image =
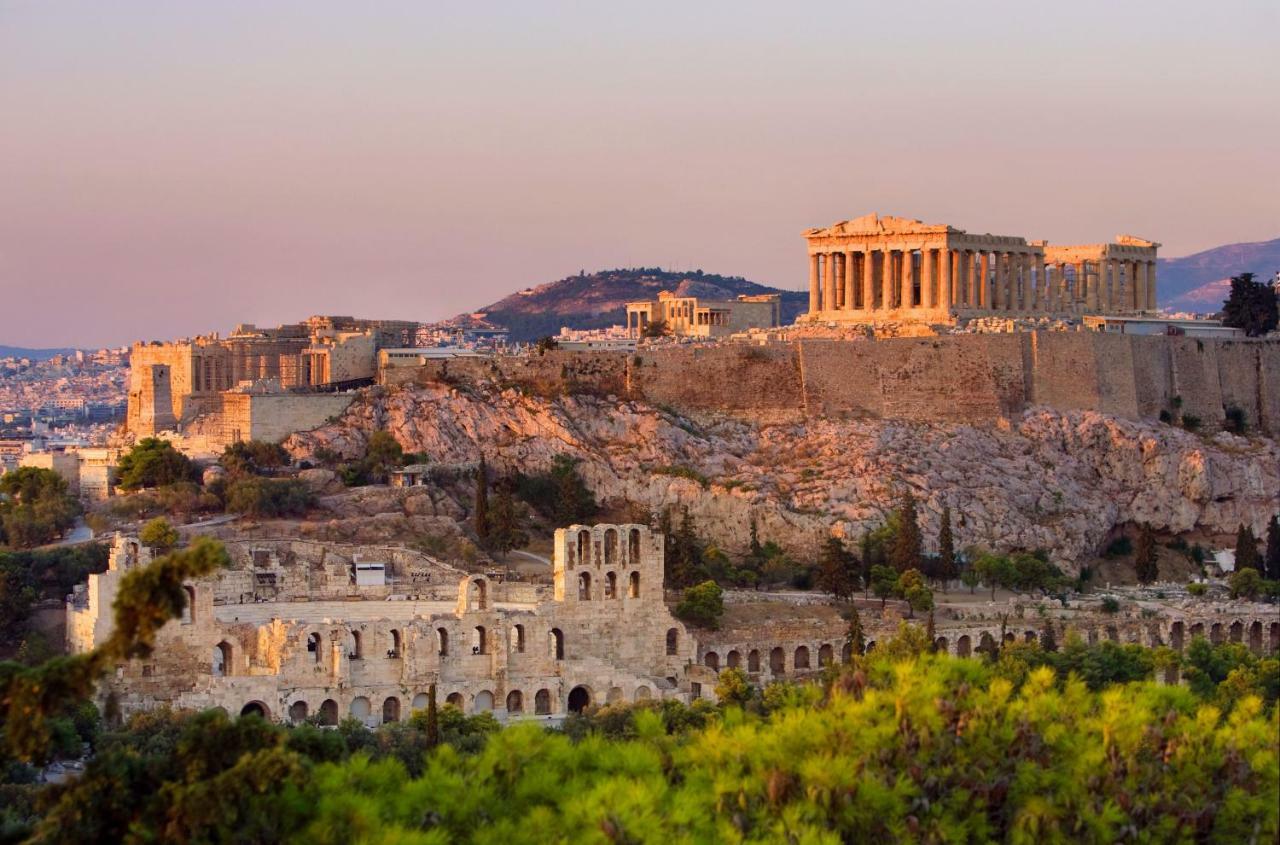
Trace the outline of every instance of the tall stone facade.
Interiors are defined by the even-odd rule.
[[[912,219],[871,214],[859,218],[805,231],[809,258],[810,311],[801,319],[813,322],[858,323],[894,321],[949,323],[961,318],[991,315],[1027,315],[1136,314],[1156,309],[1156,252],[1160,244],[1123,234],[1111,243],[1086,246],[1056,246],[1015,236],[975,234],[944,224],[928,224]]]

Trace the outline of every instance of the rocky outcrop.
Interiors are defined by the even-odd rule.
[[[1001,549],[1045,549],[1068,571],[1093,555],[1117,523],[1148,522],[1161,531],[1231,533],[1243,522],[1260,531],[1271,514],[1280,509],[1280,445],[1268,438],[1202,437],[1162,424],[1124,420],[1093,412],[1059,412],[1033,408],[1016,418],[985,426],[881,420],[826,420],[767,425],[716,417],[696,423],[671,412],[635,402],[579,395],[551,399],[531,397],[512,390],[435,387],[369,392],[335,423],[291,438],[285,445],[299,459],[324,446],[352,458],[361,454],[369,431],[385,427],[409,451],[426,453],[439,464],[471,464],[483,453],[496,472],[546,469],[557,454],[573,455],[599,499],[636,502],[652,509],[686,506],[702,532],[732,551],[744,547],[753,518],[761,534],[803,554],[812,552],[829,533],[854,539],[879,524],[908,488],[918,499],[926,545],[935,542],[942,508],[951,507],[958,544]]]

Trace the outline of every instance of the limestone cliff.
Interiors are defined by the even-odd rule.
[[[1260,531],[1271,514],[1280,509],[1280,444],[1270,438],[1203,437],[1163,424],[1123,420],[1091,411],[1056,412],[1034,407],[1012,419],[985,426],[891,420],[827,420],[767,425],[711,416],[698,422],[637,402],[578,395],[541,399],[510,390],[437,387],[368,391],[334,424],[292,437],[285,445],[296,457],[306,458],[322,445],[355,458],[370,431],[385,427],[408,450],[427,453],[439,463],[471,463],[483,452],[496,471],[542,469],[562,452],[581,459],[581,472],[601,500],[637,502],[655,510],[670,505],[686,505],[703,532],[731,551],[743,548],[753,516],[763,535],[805,554],[830,533],[854,538],[880,523],[906,487],[917,495],[926,543],[935,541],[942,507],[952,507],[958,544],[1003,549],[1046,549],[1069,571],[1093,555],[1117,523],[1145,521],[1159,529],[1229,534],[1243,521]]]

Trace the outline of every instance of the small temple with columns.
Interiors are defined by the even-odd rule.
[[[1108,314],[1142,314],[1156,309],[1156,242],[1120,234],[1112,243],[1060,247],[1015,236],[975,234],[947,225],[873,214],[804,232],[810,261],[809,309],[802,321],[846,323],[904,321],[946,323],[965,318],[988,316],[1060,316]]]

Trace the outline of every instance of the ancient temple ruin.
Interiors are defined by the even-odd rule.
[[[1156,254],[1159,243],[1127,235],[1117,236],[1114,242],[1080,246],[1058,246],[1017,236],[973,234],[946,224],[928,224],[912,219],[873,214],[804,232],[809,256],[809,309],[802,321],[843,323],[898,321],[949,323],[959,319],[991,315],[1026,316],[1057,316],[1143,313],[1156,309]]]

